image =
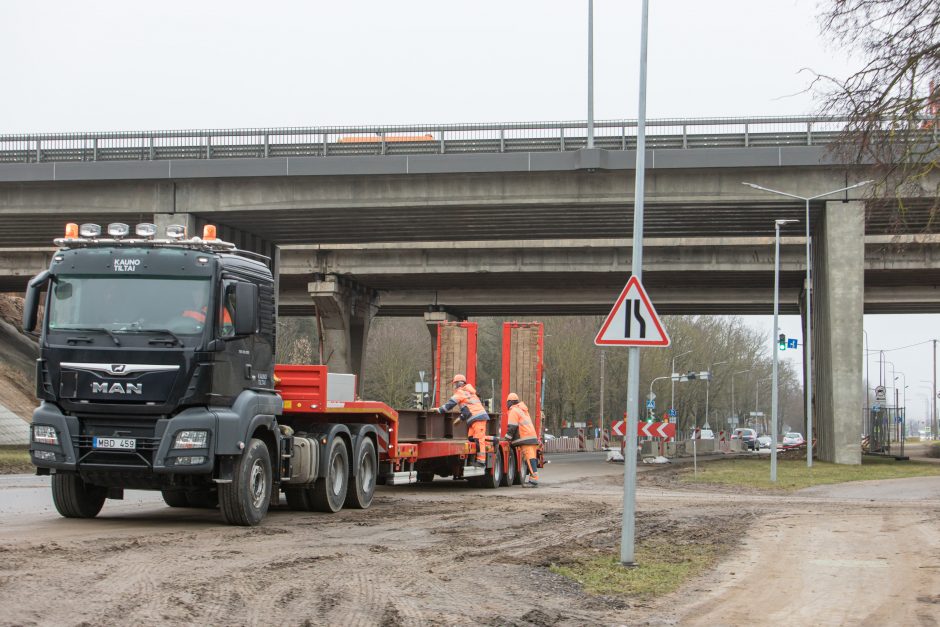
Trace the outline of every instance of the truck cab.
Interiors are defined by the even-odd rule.
[[[99,225],[69,225],[47,270],[30,281],[24,308],[24,330],[34,332],[41,303],[45,309],[39,334],[40,352],[36,375],[39,404],[33,415],[30,452],[39,474],[53,474],[53,498],[62,515],[82,517],[97,514],[106,497],[120,498],[124,488],[159,489],[169,504],[224,499],[222,487],[234,482],[249,444],[258,439],[266,450],[258,464],[268,466],[267,485],[261,485],[259,472],[247,469],[255,482],[252,493],[230,505],[229,522],[251,525],[272,489],[270,465],[280,457],[278,418],[283,405],[274,388],[275,308],[274,278],[265,258],[245,254],[215,237],[214,227],[207,227],[202,237],[188,238],[182,226],[169,226],[165,238],[157,238],[154,224],[138,225],[132,237],[126,224],[111,224],[103,237]]]

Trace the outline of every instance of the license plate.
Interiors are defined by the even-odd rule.
[[[93,440],[93,448],[100,449],[136,450],[136,440],[132,438],[107,438],[95,437]]]

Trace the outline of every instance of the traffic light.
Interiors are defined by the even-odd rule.
[[[778,342],[779,350],[783,351],[787,349],[787,339],[785,334],[781,333],[779,336]]]

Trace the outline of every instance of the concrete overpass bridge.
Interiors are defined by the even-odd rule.
[[[252,250],[279,254],[282,313],[300,315],[320,308],[338,369],[357,369],[373,315],[418,315],[431,309],[457,317],[479,315],[534,316],[606,312],[629,272],[635,142],[632,121],[599,122],[597,148],[586,149],[584,122],[465,125],[0,136],[0,262],[6,270],[0,289],[19,291],[44,258],[47,245],[67,221],[187,223],[192,229],[208,221],[221,226],[221,236]],[[841,128],[839,119],[756,118],[735,120],[672,120],[651,122],[648,148],[645,282],[661,313],[770,313],[774,219],[800,220],[786,234],[783,252],[783,311],[799,312],[804,271],[804,204],[741,186],[743,180],[812,197],[860,179],[863,172],[826,148]],[[821,455],[827,459],[857,462],[856,418],[860,413],[862,312],[940,311],[938,241],[929,219],[929,200],[912,197],[902,223],[893,208],[853,195],[813,202],[810,208],[814,252],[817,395]]]

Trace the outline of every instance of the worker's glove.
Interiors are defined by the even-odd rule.
[[[510,441],[512,440],[512,435],[510,434],[506,434],[504,437],[505,440]]]
[[[440,414],[444,414],[445,412],[446,411],[442,408],[444,407],[437,407],[435,411]]]
[[[454,418],[452,422],[453,425],[458,425],[461,421],[462,420],[458,417],[456,418]]]

